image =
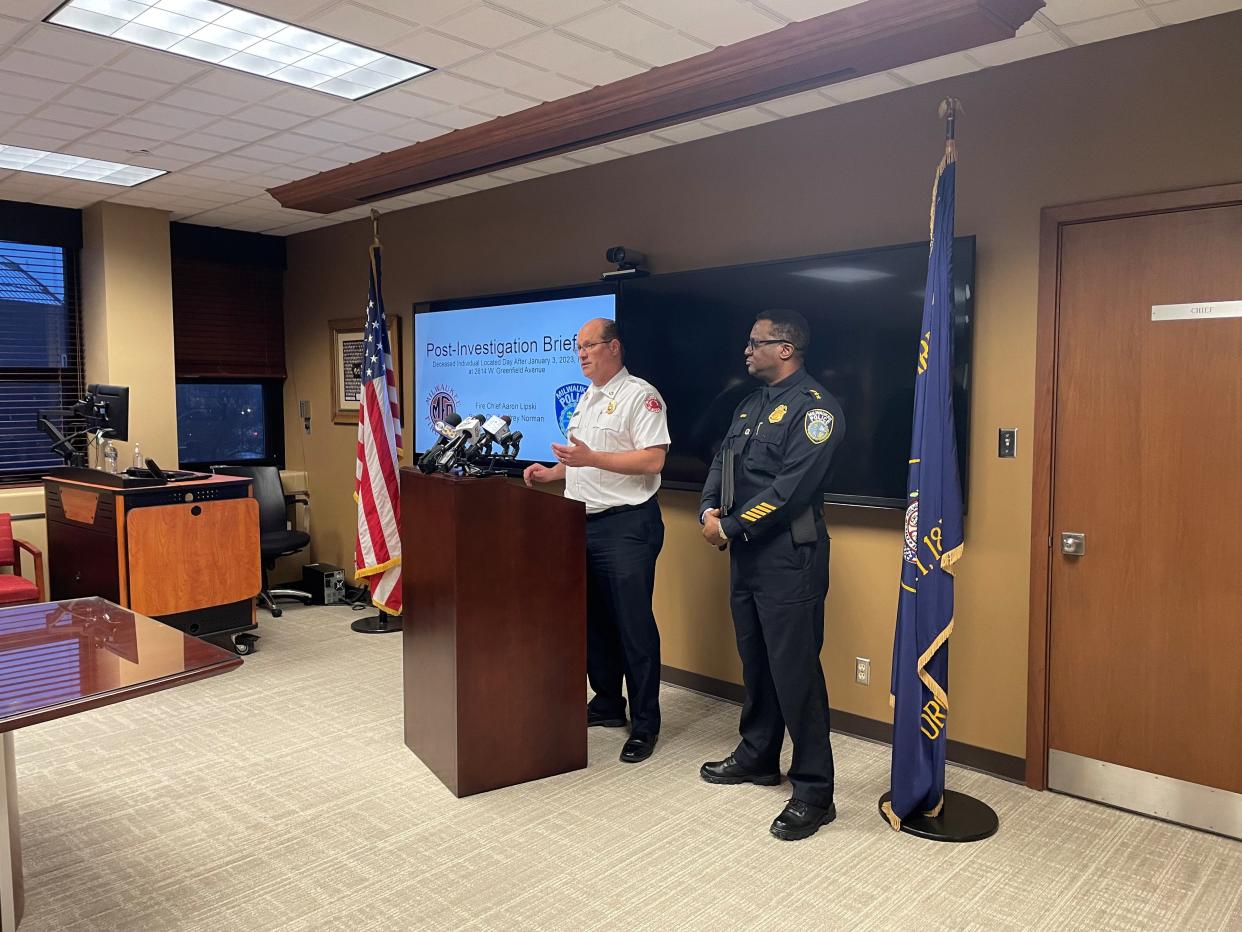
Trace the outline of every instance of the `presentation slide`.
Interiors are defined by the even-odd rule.
[[[566,426],[581,394],[589,387],[577,359],[577,332],[586,321],[599,317],[615,319],[615,294],[605,294],[415,314],[415,450],[424,452],[435,440],[434,423],[454,411],[464,419],[476,414],[511,416],[511,430],[522,431],[521,459],[552,461],[551,443],[564,443]]]

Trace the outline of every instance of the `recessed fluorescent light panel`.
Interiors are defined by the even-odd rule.
[[[22,147],[0,145],[0,170],[24,171],[60,177],[131,187],[167,173],[166,171]]]
[[[175,53],[202,61],[355,100],[433,70],[427,67],[211,0],[70,0],[47,18],[47,22]]]

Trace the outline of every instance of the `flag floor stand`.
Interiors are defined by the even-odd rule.
[[[401,615],[392,615],[379,611],[376,615],[354,621],[351,625],[352,630],[360,633],[375,634],[401,631],[403,627]]]
[[[944,790],[944,806],[937,817],[913,816],[902,822],[901,831],[928,840],[944,842],[970,842],[983,840],[995,834],[999,826],[998,816],[992,808],[983,802],[960,792]],[[880,815],[887,826],[889,822],[881,807],[890,799],[891,793],[886,793],[879,799]]]

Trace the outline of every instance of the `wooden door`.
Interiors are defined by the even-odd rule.
[[[1103,762],[1123,769],[1078,767],[1079,777],[1089,773],[1146,774],[1242,794],[1242,730],[1236,726],[1242,703],[1242,566],[1238,554],[1242,519],[1242,316],[1153,321],[1152,306],[1242,300],[1242,206],[1232,204],[1062,225],[1057,320],[1048,669],[1049,786],[1142,810],[1128,801],[1151,788],[1096,792],[1061,784],[1079,779],[1053,762]],[[1062,554],[1062,533],[1085,534],[1084,555]],[[1242,797],[1214,796],[1242,812]],[[1194,823],[1191,817],[1161,809],[1157,814]],[[1205,827],[1236,834],[1218,821]]]

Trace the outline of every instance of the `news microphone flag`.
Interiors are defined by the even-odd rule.
[[[398,461],[402,448],[402,432],[399,413],[399,393],[396,381],[381,288],[381,249],[377,240],[370,248],[369,294],[364,332],[364,357],[362,363],[356,459],[355,498],[357,505],[357,539],[355,557],[355,577],[368,578],[373,605],[389,615],[399,615],[402,609],[399,475]]]
[[[890,798],[882,807],[894,830],[912,815],[938,816],[943,805],[948,689],[948,640],[954,628],[954,573],[964,547],[961,493],[952,402],[952,347],[954,304],[952,279],[956,155],[950,108],[947,147],[935,177],[931,210],[931,237],[920,341],[916,363],[915,404],[908,477],[904,548],[894,643],[891,697],[894,713]]]

